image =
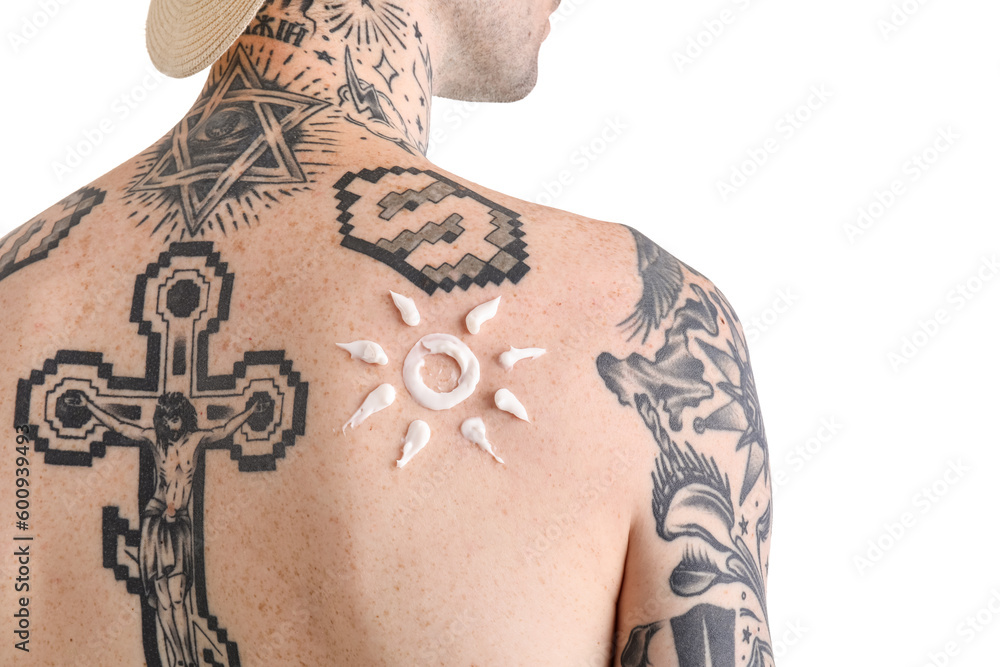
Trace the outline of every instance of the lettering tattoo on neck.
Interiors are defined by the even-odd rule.
[[[622,360],[607,352],[597,358],[597,371],[621,405],[634,408],[654,439],[658,451],[653,465],[651,506],[657,534],[664,542],[686,545],[667,582],[674,596],[695,601],[709,592],[725,593],[729,599],[743,601],[729,609],[701,602],[668,622],[679,664],[736,667],[735,645],[746,644],[743,660],[748,667],[773,666],[764,585],[767,568],[764,546],[770,534],[771,512],[767,445],[745,341],[739,329],[736,314],[720,292],[703,289],[693,277],[699,275],[633,229],[643,290],[633,313],[620,323],[632,340],[641,334],[642,344],[662,328],[663,342],[651,360],[638,351]],[[668,621],[660,619],[634,626],[620,656],[622,667],[652,667],[650,647],[663,640]],[[713,443],[728,436],[735,452],[746,452],[747,461],[740,485],[734,490],[713,456],[702,449],[699,437],[712,430]],[[677,558],[677,548],[664,554]]]
[[[274,40],[304,49],[344,83],[335,91],[334,102],[344,109],[348,121],[365,128],[377,137],[392,142],[410,153],[423,155],[427,150],[433,75],[429,49],[417,22],[404,6],[384,0],[348,0],[332,3],[294,2],[284,0],[266,2],[247,30],[246,35]]]
[[[316,33],[317,27],[316,22],[310,18],[308,13],[313,4],[313,0],[301,0],[293,5],[292,0],[282,0],[278,2],[271,0],[266,0],[247,29],[245,34],[275,39],[297,47],[301,45],[304,39]]]

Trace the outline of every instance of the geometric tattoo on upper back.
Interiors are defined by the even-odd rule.
[[[761,479],[768,485],[768,452],[757,395],[746,347],[735,312],[720,293],[685,280],[685,273],[695,273],[634,229],[642,294],[632,314],[619,324],[630,332],[629,340],[641,334],[643,343],[663,326],[663,342],[651,359],[635,351],[623,360],[604,352],[597,359],[598,373],[622,405],[634,408],[653,438],[658,450],[652,474],[652,513],[658,537],[669,543],[679,539],[684,551],[668,579],[669,590],[681,598],[695,598],[718,587],[743,597],[738,616],[743,640],[749,649],[748,667],[774,664],[769,634],[761,633],[767,622],[764,582],[767,567],[762,547],[770,534],[772,505],[748,498]],[[734,665],[735,611],[701,603],[669,623],[680,665]],[[745,471],[736,494],[712,455],[697,451],[685,438],[693,439],[709,430],[734,433],[734,450],[747,452]],[[624,667],[650,667],[650,647],[659,642],[667,625],[660,621],[633,628],[621,658]],[[725,336],[719,319],[726,323]]]
[[[391,267],[429,295],[440,289],[450,293],[456,286],[465,291],[472,285],[501,284],[505,279],[517,284],[529,270],[523,226],[518,214],[433,171],[410,168],[393,167],[347,173],[335,184],[343,246],[369,256]]]
[[[147,665],[158,667],[181,665],[240,666],[239,648],[209,609],[209,593],[227,582],[205,580],[205,520],[224,521],[205,502],[205,468],[231,459],[242,472],[274,471],[286,452],[305,431],[308,387],[282,351],[245,352],[230,374],[213,375],[209,341],[229,317],[235,278],[209,242],[175,243],[136,278],[130,318],[146,341],[145,374],[138,377],[118,376],[100,352],[62,350],[18,383],[14,426],[27,425],[27,434],[48,464],[91,467],[111,446],[138,449],[137,503],[132,507],[104,506],[102,527],[103,563],[128,592],[141,598],[141,633]]]
[[[63,207],[50,218],[40,218],[14,230],[0,240],[0,281],[17,271],[35,262],[45,259],[83,218],[104,201],[106,193],[99,189],[87,187],[80,190],[58,203]]]
[[[271,59],[239,44],[227,64],[219,63],[213,70],[214,83],[185,118],[175,127],[170,136],[147,155],[147,163],[129,188],[134,203],[145,205],[147,212],[136,224],[152,223],[152,233],[163,233],[167,239],[193,237],[203,234],[206,227],[224,232],[257,219],[257,210],[278,202],[276,195],[290,196],[294,191],[309,190],[310,167],[327,165],[318,156],[334,145],[328,129],[308,128],[308,120],[331,103],[291,89],[293,81],[283,85],[265,78]]]

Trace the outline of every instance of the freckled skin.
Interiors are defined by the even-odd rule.
[[[118,506],[132,529],[157,523],[178,532],[193,504],[192,483],[204,459],[203,540],[205,582],[192,582],[188,572],[154,578],[155,635],[183,648],[188,587],[205,585],[211,615],[239,647],[240,665],[617,665],[632,628],[686,613],[693,601],[676,597],[666,585],[686,546],[658,538],[650,509],[651,479],[659,449],[636,406],[625,407],[595,367],[600,354],[655,360],[672,321],[659,322],[646,341],[619,326],[645,296],[635,238],[627,229],[508,197],[442,169],[421,154],[431,93],[516,97],[533,81],[532,62],[554,0],[439,2],[440,23],[403,0],[406,13],[391,24],[405,43],[358,49],[358,32],[306,39],[299,50],[276,39],[244,35],[236,45],[251,53],[222,108],[253,97],[263,154],[231,170],[254,143],[223,141],[183,171],[187,133],[173,133],[93,184],[108,196],[45,257],[0,280],[0,415],[15,415],[15,388],[61,349],[99,353],[119,377],[142,378],[148,341],[132,316],[135,278],[175,241],[209,243],[235,282],[227,320],[213,322],[208,376],[226,373],[249,354],[282,351],[309,387],[304,431],[268,471],[242,472],[228,450],[203,447],[242,425],[246,412],[211,432],[169,421],[169,447],[150,428],[124,423],[96,395],[86,399],[93,414],[107,427],[152,452],[153,469],[141,470],[135,447],[109,447],[87,467],[48,465],[41,450],[32,451],[33,522],[47,537],[33,560],[32,615],[40,621],[32,641],[32,664],[144,665],[142,613],[150,594],[136,591],[136,548],[119,544],[118,562],[129,567],[129,586],[103,564],[102,508]],[[428,333],[450,333],[469,345],[483,372],[476,393],[450,411],[421,408],[403,386],[402,362],[417,340]],[[739,494],[747,454],[735,447],[741,433],[716,431],[718,442],[700,440],[687,407],[679,442],[690,442],[718,463]],[[655,191],[611,190],[595,168],[579,186],[606,189],[609,201],[639,206],[669,235],[669,204]],[[397,402],[342,436],[341,427],[371,391],[385,382],[398,389]],[[457,266],[466,256],[492,268],[471,281],[444,283],[431,295],[421,277]],[[426,420],[431,442],[402,470],[396,466],[409,423]],[[390,359],[384,368],[349,359],[336,342],[376,340]],[[463,421],[479,416],[503,466],[460,434]],[[472,308],[502,295],[499,313],[474,337],[464,327]],[[656,666],[677,664],[670,628],[664,625],[649,650]],[[531,414],[531,425],[495,408],[494,393],[508,387]],[[449,390],[458,369],[427,357],[426,384]],[[236,52],[235,46],[209,76],[209,89],[188,119],[191,131]],[[388,292],[411,296],[422,314],[419,327],[406,327]],[[498,357],[512,346],[545,348],[546,354],[504,370]],[[298,22],[298,2],[271,2],[270,27]],[[154,508],[136,507],[136,478],[155,473]],[[521,170],[525,160],[565,161],[563,156],[498,155],[470,152]],[[429,189],[429,196],[393,216],[382,216],[393,198]],[[379,180],[355,178],[348,198],[336,184],[365,170],[401,170]],[[342,57],[349,44],[362,86],[347,90]],[[187,218],[212,191],[221,198],[211,217]],[[732,604],[740,589],[716,586],[713,604]],[[17,609],[12,585],[0,589],[0,610]],[[0,479],[14,480],[14,456],[0,457]],[[9,641],[0,645],[0,664],[19,664]],[[683,305],[695,284],[711,289],[701,276],[687,272]],[[420,53],[433,58],[434,90],[428,86]],[[719,388],[702,418],[731,398]],[[518,215],[521,228],[501,230],[505,211]],[[398,111],[406,127],[366,122],[377,113],[396,123]],[[454,239],[433,233],[458,219]],[[744,506],[768,505],[760,487]],[[306,119],[302,110],[318,100],[328,105]],[[406,234],[425,236],[406,256]],[[56,204],[39,219],[58,219],[65,207]],[[43,406],[32,404],[34,424],[45,420]],[[334,65],[316,59],[317,49],[335,57]],[[446,181],[462,195],[439,196]],[[13,526],[7,521],[0,536],[9,545]],[[372,10],[351,0],[356,18]],[[476,57],[471,77],[460,57]],[[371,0],[376,12],[398,3]],[[400,75],[378,64],[383,53]],[[382,251],[357,251],[363,241]],[[203,399],[212,391],[194,382]],[[287,94],[292,107],[273,101]]]

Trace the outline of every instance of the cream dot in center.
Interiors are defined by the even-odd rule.
[[[409,352],[403,364],[403,377],[406,388],[417,403],[426,408],[437,411],[450,409],[458,405],[471,396],[478,384],[480,377],[480,364],[468,346],[453,335],[438,333],[427,335],[420,339]],[[424,380],[423,371],[429,355],[445,355],[452,358],[458,365],[460,373],[455,388],[447,392],[438,392],[427,386]]]
[[[461,374],[461,370],[456,360],[445,354],[432,354],[424,357],[424,365],[422,369],[422,379],[429,388],[438,393],[444,393],[452,391],[456,388]]]

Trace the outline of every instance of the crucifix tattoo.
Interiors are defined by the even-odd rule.
[[[29,436],[48,464],[89,467],[112,446],[139,448],[138,506],[132,511],[109,505],[103,509],[103,563],[130,592],[143,598],[141,626],[146,663],[152,667],[205,665],[239,667],[239,649],[209,610],[204,558],[205,470],[209,450],[222,450],[245,472],[275,470],[277,461],[304,431],[308,387],[282,351],[247,352],[229,375],[210,375],[209,339],[228,318],[235,279],[209,243],[176,243],[136,278],[131,317],[148,344],[144,377],[117,377],[101,353],[62,350],[18,384],[14,423],[28,425]]]

